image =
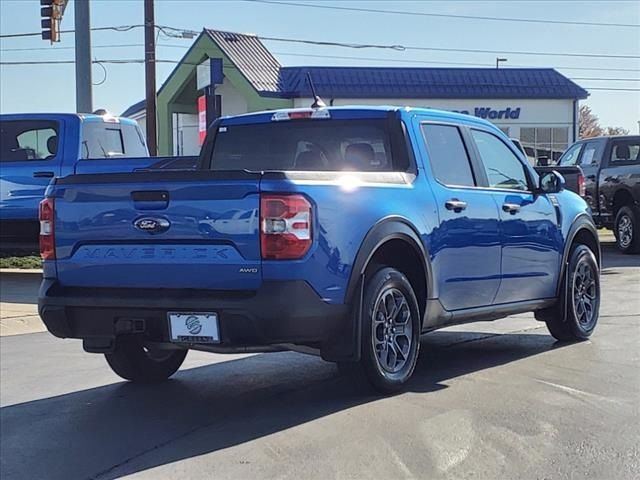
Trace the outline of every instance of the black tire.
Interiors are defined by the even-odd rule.
[[[400,390],[413,374],[419,353],[421,320],[419,314],[418,303],[412,287],[405,275],[393,268],[386,267],[377,271],[366,280],[362,310],[362,343],[361,360],[356,363],[341,363],[337,365],[341,372],[356,378],[358,384],[363,378],[378,391],[384,393],[392,393]]]
[[[106,361],[114,372],[124,379],[138,383],[154,383],[164,381],[174,374],[181,366],[189,350],[153,350],[145,349],[137,337],[129,336],[124,336],[117,339],[115,352],[105,355]]]
[[[575,341],[584,340],[590,337],[596,327],[599,315],[600,297],[600,285],[599,268],[595,255],[586,245],[578,244],[573,247],[561,291],[561,299],[556,306],[547,310],[541,315],[536,315],[537,318],[544,320],[551,335],[559,341]]]
[[[640,252],[640,208],[629,206],[625,206],[620,208],[616,216],[614,224],[614,232],[616,240],[616,247],[622,252],[628,254]]]

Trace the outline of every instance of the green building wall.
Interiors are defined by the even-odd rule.
[[[173,154],[173,113],[180,113],[197,114],[197,97],[202,94],[196,89],[196,66],[208,58],[222,58],[225,78],[246,99],[248,111],[255,111],[293,107],[293,101],[288,99],[261,97],[253,87],[209,36],[204,31],[198,38],[162,86],[157,96],[158,153],[165,156]]]

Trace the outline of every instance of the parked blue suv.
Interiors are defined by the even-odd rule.
[[[189,349],[225,353],[295,350],[316,353],[367,379],[381,391],[398,390],[413,374],[423,333],[449,325],[532,311],[561,342],[589,338],[598,321],[600,248],[595,227],[584,200],[563,188],[563,178],[553,171],[539,177],[506,136],[492,124],[473,117],[435,110],[391,107],[344,107],[271,111],[223,118],[211,125],[196,171],[79,174],[53,181],[40,207],[41,239],[44,273],[38,309],[50,332],[59,337],[80,338],[86,351],[104,353],[111,368],[125,379],[143,382],[165,380],[180,367]]]

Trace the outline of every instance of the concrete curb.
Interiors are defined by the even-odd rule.
[[[37,274],[42,275],[43,272],[42,269],[30,269],[8,268],[0,268],[0,274]]]

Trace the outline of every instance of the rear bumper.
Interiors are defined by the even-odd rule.
[[[105,289],[65,288],[52,279],[42,281],[38,303],[40,316],[51,333],[60,338],[98,339],[105,341],[122,334],[140,334],[154,341],[169,341],[167,313],[171,311],[190,311],[217,312],[220,324],[221,347],[252,347],[288,343],[316,346],[326,351],[332,350],[333,341],[351,331],[351,316],[347,305],[334,305],[324,302],[305,281],[266,282],[256,291],[235,291]],[[346,343],[338,357],[350,356],[352,352]],[[329,352],[328,357],[336,356]]]

